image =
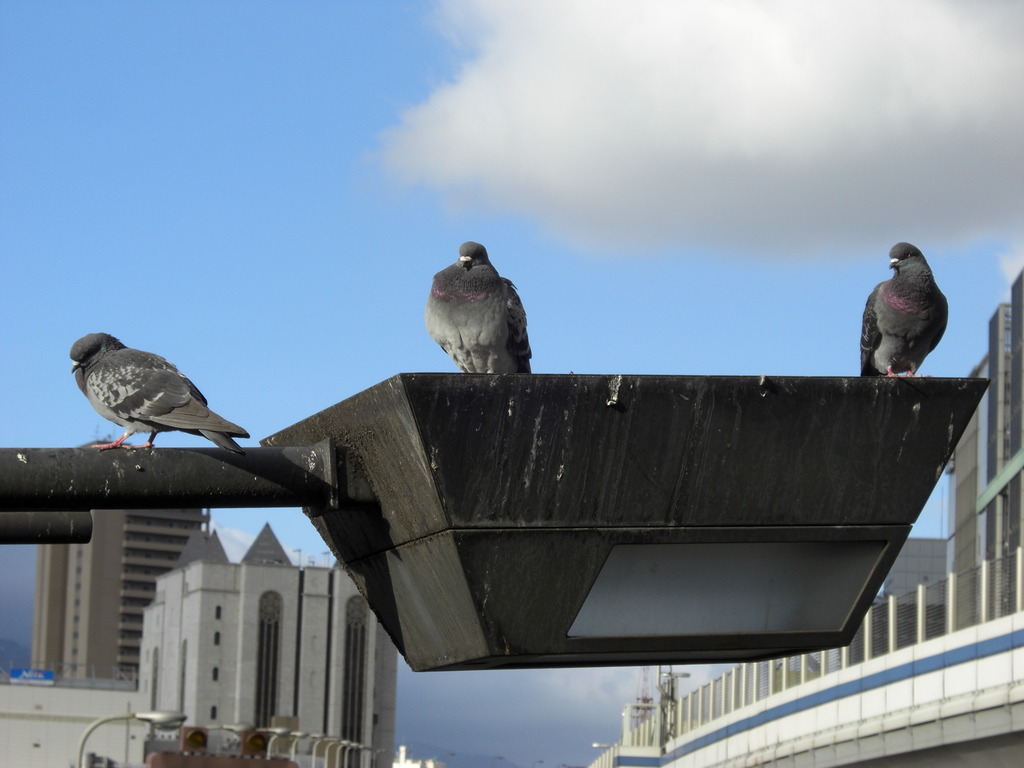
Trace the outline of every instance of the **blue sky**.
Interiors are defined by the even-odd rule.
[[[855,375],[860,317],[869,290],[886,276],[889,246],[906,239],[924,250],[951,305],[949,331],[922,371],[937,376],[966,374],[985,352],[988,319],[1024,262],[1024,101],[1022,97],[1024,8],[1010,3],[866,2],[845,8],[809,2],[687,4],[662,0],[396,0],[392,2],[63,2],[8,0],[0,5],[0,316],[4,397],[0,402],[0,446],[72,446],[118,431],[95,414],[73,384],[67,352],[84,333],[103,330],[173,361],[201,387],[213,408],[260,439],[398,372],[454,370],[422,327],[430,276],[454,260],[462,240],[482,241],[500,272],[515,280],[527,311],[536,373]],[[589,763],[591,742],[615,740],[622,704],[636,695],[638,670],[414,674],[402,669],[397,738],[505,758],[521,766]],[[214,511],[217,523],[253,536],[268,519],[284,543],[317,558],[327,549],[298,511]],[[940,493],[915,533],[945,534]],[[12,606],[26,590],[24,568],[10,577],[0,600]],[[157,446],[198,445],[201,439],[165,433]]]

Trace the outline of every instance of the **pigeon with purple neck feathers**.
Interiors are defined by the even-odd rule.
[[[485,246],[469,240],[460,246],[458,261],[435,275],[425,311],[426,326],[429,334],[451,358],[460,370],[467,373],[531,373],[531,351],[527,334],[525,310],[512,282],[500,276],[491,264]]]
[[[889,255],[891,268],[895,274],[891,279],[878,284],[868,298],[863,316],[861,343],[861,376],[893,376],[903,373],[914,376],[929,353],[936,348],[946,329],[948,317],[948,306],[946,298],[938,287],[925,257],[917,247],[903,241],[893,246]]]
[[[80,338],[71,347],[72,370],[78,385],[96,411],[105,418],[125,428],[124,434],[114,442],[94,446],[102,450],[116,448],[150,448],[158,431],[180,431],[205,437],[224,449],[244,455],[244,451],[231,437],[250,437],[244,429],[222,418],[207,407],[207,400],[197,387],[172,364],[160,356],[127,347],[115,337],[105,333],[93,333]],[[149,440],[143,445],[127,445],[123,442],[133,433],[150,432]]]

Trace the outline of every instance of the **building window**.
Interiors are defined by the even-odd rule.
[[[210,711],[210,719],[215,722],[217,719],[217,705],[212,705]]]
[[[156,710],[158,701],[158,689],[160,676],[159,657],[159,647],[154,647],[151,662],[151,679],[152,681],[150,693],[150,701],[149,710]]]
[[[360,596],[355,596],[347,600],[345,626],[344,671],[341,734],[342,738],[357,742],[362,742],[363,730],[367,656],[367,637],[368,609],[366,601]],[[352,768],[358,764],[358,750],[346,750],[346,768]]]
[[[278,592],[268,591],[261,596],[259,603],[259,619],[257,649],[256,695],[254,719],[256,727],[268,727],[271,723],[271,719],[276,713],[277,693],[280,653],[280,630],[282,614],[283,600]]]
[[[214,681],[218,681],[219,675],[219,668],[217,667],[213,667],[212,670],[212,680]]]
[[[214,633],[213,642],[214,645],[220,645],[220,635],[219,631]]]
[[[222,606],[218,605],[215,608],[215,619],[220,621],[221,617],[221,607]]]
[[[176,709],[184,712],[187,660],[187,640],[183,640],[181,645],[180,660],[180,664],[178,692],[178,703]]]

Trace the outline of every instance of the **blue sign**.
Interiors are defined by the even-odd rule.
[[[16,668],[12,668],[10,672],[10,684],[54,686],[55,682],[54,674],[53,670],[24,669]]]

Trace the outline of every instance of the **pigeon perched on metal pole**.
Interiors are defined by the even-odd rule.
[[[114,442],[94,446],[100,449],[125,448],[150,448],[158,431],[180,431],[205,437],[224,449],[244,455],[245,451],[232,440],[232,436],[248,438],[249,434],[241,427],[222,418],[207,407],[207,400],[197,387],[172,364],[158,355],[127,347],[115,337],[105,333],[93,333],[80,338],[71,347],[72,370],[78,385],[96,411],[105,418],[125,428],[124,434]],[[127,445],[123,442],[132,434],[149,431],[149,440],[143,445]]]
[[[530,373],[532,354],[527,334],[525,310],[512,282],[500,276],[491,264],[485,246],[469,240],[460,246],[458,261],[435,275],[425,311],[425,322],[429,334],[451,358],[463,373]]]
[[[896,274],[890,279],[878,284],[868,298],[863,316],[861,343],[861,376],[892,376],[904,373],[914,376],[929,353],[936,348],[946,329],[948,317],[948,301],[938,287],[925,257],[917,247],[902,241],[890,249],[890,266]]]

